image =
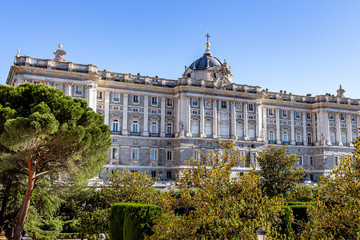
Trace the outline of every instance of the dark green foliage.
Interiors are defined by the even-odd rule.
[[[140,240],[145,238],[145,236],[149,236],[153,234],[152,227],[154,224],[154,220],[160,217],[162,213],[162,209],[158,206],[154,205],[143,204],[133,203],[117,203],[112,206],[109,219],[110,237],[113,240]]]
[[[286,154],[286,146],[281,147],[279,148],[271,146],[263,152],[258,154],[257,161],[261,169],[259,173],[261,177],[261,182],[260,184],[262,188],[269,197],[280,196],[284,196],[287,192],[295,187],[305,178],[309,171],[301,167],[293,167],[298,160],[295,154]]]
[[[282,233],[284,233],[288,236],[290,236],[294,234],[296,234],[302,231],[302,223],[304,223],[308,221],[307,210],[307,204],[311,204],[312,203],[302,202],[286,202],[284,207],[285,213],[282,217],[282,223],[281,227]]]

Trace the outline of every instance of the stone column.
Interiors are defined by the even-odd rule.
[[[105,91],[104,94],[104,104],[105,102],[104,109],[104,124],[107,124],[105,125],[110,126],[109,123],[109,119],[110,111],[109,107],[110,97],[110,93],[109,91]]]
[[[317,134],[316,119],[316,113],[311,113],[312,120],[313,130],[313,135],[312,137],[313,143],[317,143],[318,141]]]
[[[191,137],[192,136],[191,131],[191,106],[190,97],[186,97],[186,102],[185,100],[186,106],[185,105],[186,113],[186,135],[187,137]]]
[[[306,116],[306,112],[302,112],[302,116],[303,128],[303,144],[306,145],[307,145],[307,129]]]
[[[337,142],[339,146],[343,146],[341,135],[341,127],[340,122],[339,113],[335,113],[336,130],[336,142]]]
[[[232,139],[236,139],[237,134],[236,133],[236,103],[233,101],[231,101],[231,110],[230,108],[231,112],[231,137]]]
[[[261,141],[263,140],[262,131],[262,107],[260,103],[259,103],[257,104],[256,105],[256,137],[257,141]]]
[[[322,139],[322,126],[321,121],[322,115],[320,111],[317,115],[317,145],[321,145],[323,140]]]
[[[352,141],[352,129],[351,118],[351,114],[346,114],[347,126],[347,141],[349,145],[350,143],[350,146],[353,146]]]
[[[83,86],[84,88],[84,95],[85,99],[87,102],[89,107],[91,107],[90,104],[91,104],[90,99],[90,90],[91,86],[87,85]]]
[[[161,116],[160,131],[160,135],[161,137],[165,137],[165,115],[166,117],[165,112],[165,104],[166,100],[165,97],[161,97]]]
[[[278,144],[282,144],[281,140],[280,131],[280,110],[278,109],[276,109],[276,143]]]
[[[326,137],[326,141],[327,145],[331,145],[330,133],[330,129],[329,114],[328,112],[324,111],[324,115],[325,125],[326,129],[325,127],[326,134],[325,132]]]
[[[292,110],[290,111],[291,127],[291,131],[290,136],[291,134],[291,139],[290,143],[291,145],[295,145],[295,133],[294,118],[294,111]]]
[[[123,94],[123,120],[122,124],[123,122],[122,131],[122,135],[128,135],[128,126],[127,128],[128,122],[128,94]]]
[[[217,118],[217,100],[214,100],[213,103],[213,138],[217,138],[218,137]]]
[[[244,109],[244,140],[249,140],[249,135],[248,120],[248,105],[246,102],[244,105],[243,111]]]
[[[200,103],[200,136],[201,138],[206,137],[206,136],[204,128],[204,113],[205,115],[204,110],[204,100],[205,99],[201,98]]]
[[[175,128],[176,128],[175,131],[179,137],[180,131],[181,130],[183,129],[180,129],[181,115],[181,105],[180,98],[177,99],[174,99],[174,103],[176,103],[174,107],[174,111],[176,112],[175,114],[176,118],[175,123],[176,121]]]
[[[268,139],[267,132],[267,110],[264,106],[263,111],[263,133],[262,135],[264,136],[262,136],[264,140],[267,140]]]
[[[145,95],[144,98],[144,111],[143,128],[143,136],[149,136],[149,129],[148,131],[149,123],[149,96]]]

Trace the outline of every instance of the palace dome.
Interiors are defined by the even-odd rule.
[[[217,66],[218,66],[222,67],[223,65],[221,61],[215,57],[213,57],[210,51],[206,51],[203,56],[192,63],[189,68],[193,70],[205,70],[212,67]]]

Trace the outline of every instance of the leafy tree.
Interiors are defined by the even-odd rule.
[[[263,194],[259,186],[260,180],[260,176],[252,172],[243,175],[231,176],[233,168],[245,160],[240,157],[239,152],[234,149],[234,143],[221,143],[223,147],[223,153],[219,153],[209,152],[198,160],[191,159],[185,163],[188,165],[183,170],[181,174],[181,178],[176,181],[175,185],[181,193],[180,196],[171,192],[165,193],[166,203],[164,206],[165,211],[153,229],[155,233],[149,239],[255,239],[257,235],[253,232],[261,225],[268,231],[267,239],[280,239],[281,237],[276,230],[280,223],[281,206],[283,203],[281,199],[275,198],[271,199]]]
[[[360,164],[360,138],[354,143],[355,149],[354,153],[348,156],[345,156],[340,164],[328,175],[323,176],[319,183],[319,193],[313,204],[308,206],[308,212],[309,220],[305,227],[305,229],[299,239],[360,239]]]
[[[64,183],[74,186],[85,183],[87,179],[99,173],[102,167],[106,162],[108,149],[111,145],[110,132],[107,126],[103,124],[103,118],[88,107],[86,101],[65,96],[61,91],[42,85],[24,84],[17,87],[0,86],[0,169],[11,170],[20,169],[27,177],[27,184],[23,202],[12,224],[12,228],[8,238],[19,240],[30,205],[31,195],[39,180],[45,176],[56,176],[60,177],[58,184]]]
[[[257,157],[257,161],[261,169],[259,173],[261,177],[261,186],[265,192],[269,197],[284,195],[288,191],[292,189],[296,186],[305,178],[309,171],[301,167],[294,167],[298,159],[295,154],[286,154],[286,146],[278,148],[270,146],[268,149],[261,153]]]
[[[162,205],[162,197],[161,192],[153,188],[155,181],[147,172],[131,172],[128,170],[123,170],[121,171],[116,171],[112,174],[108,176],[108,178],[102,186],[100,191],[91,191],[78,203],[74,204],[74,208],[77,214],[77,218],[79,219],[79,232],[84,234],[84,237],[91,239],[97,239],[99,233],[102,232],[108,235],[109,230],[108,225],[108,216],[110,212],[110,207],[115,203],[137,203]]]
[[[319,188],[315,186],[310,186],[303,184],[299,184],[292,189],[287,192],[286,193],[284,197],[287,202],[308,202],[312,201],[317,198]]]

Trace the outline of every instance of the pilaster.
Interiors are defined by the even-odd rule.
[[[276,109],[276,140],[277,144],[281,144],[280,128],[280,110],[278,109]]]
[[[214,99],[213,102],[213,138],[217,138],[218,137],[217,116],[218,115],[217,112],[217,100]]]
[[[166,100],[165,97],[162,97],[161,100],[161,114],[160,131],[160,135],[161,137],[165,137],[165,104]]]
[[[123,122],[122,131],[122,135],[128,135],[128,126],[127,128],[128,122],[128,94],[123,94],[123,119],[122,124]],[[144,120],[145,122],[145,119]]]
[[[231,112],[231,137],[232,139],[236,139],[237,138],[236,127],[236,102],[232,101],[231,102],[231,110],[230,108]]]
[[[145,95],[144,98],[144,111],[143,128],[143,136],[149,136],[149,132],[148,128],[149,124],[149,96]]]
[[[306,112],[302,112],[302,116],[303,130],[303,144],[306,145],[307,145],[307,129],[306,116]]]
[[[244,140],[249,140],[249,135],[248,120],[248,105],[246,102],[244,105]]]
[[[200,136],[201,138],[206,137],[205,131],[204,128],[204,100],[205,99],[201,98],[200,103]]]
[[[104,109],[104,124],[108,126],[109,126],[109,118],[110,114],[109,107],[110,97],[110,93],[109,91],[105,91],[104,96],[104,104],[105,102]]]
[[[295,145],[295,135],[294,120],[294,111],[292,110],[290,111],[291,127],[291,131],[290,136],[291,134],[291,139],[290,143],[291,145]]]

